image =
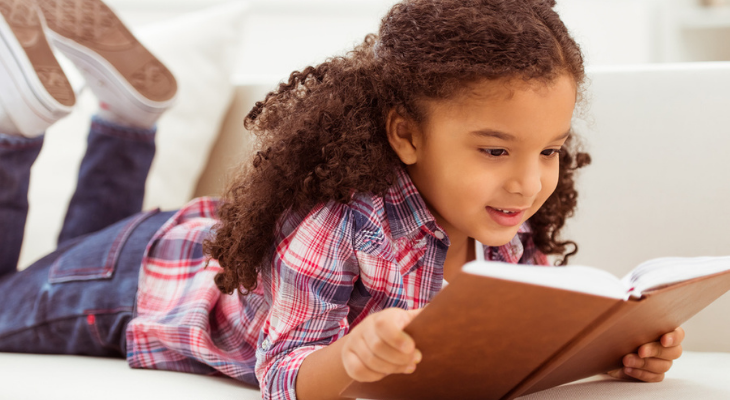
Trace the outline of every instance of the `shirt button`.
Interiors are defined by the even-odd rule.
[[[268,350],[269,346],[269,342],[268,339],[266,339],[262,342],[262,346],[263,350]]]
[[[438,230],[434,232],[435,237],[441,240],[445,238],[445,237],[444,233]]]

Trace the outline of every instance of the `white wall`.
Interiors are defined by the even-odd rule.
[[[327,57],[344,52],[363,40],[366,34],[377,31],[380,19],[396,0],[252,0],[248,17],[240,23],[244,25],[236,73],[240,80],[259,80],[274,76],[278,80],[288,76],[292,71],[323,60]],[[190,12],[208,6],[225,2],[224,0],[106,0],[131,27],[138,26],[174,16],[184,12]]]
[[[577,42],[581,45],[588,65],[638,64],[656,62],[660,58],[657,33],[659,22],[658,12],[664,0],[558,0],[556,9]]]
[[[701,7],[701,0],[558,0],[557,8],[566,24],[583,48],[589,65],[611,65],[669,62],[730,61],[730,5],[719,7]]]
[[[558,0],[557,9],[585,53],[588,65],[640,64],[662,62],[730,60],[730,6],[709,8],[699,6],[699,0]],[[344,52],[360,41],[367,33],[376,31],[382,16],[396,0],[248,0],[252,6],[249,15],[241,22],[244,26],[237,72],[245,80],[269,76],[284,78],[292,71],[323,60],[328,56]],[[226,0],[106,0],[132,26],[138,26],[224,2]]]

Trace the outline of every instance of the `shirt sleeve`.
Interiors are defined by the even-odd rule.
[[[353,247],[353,227],[351,210],[345,205],[330,202],[314,209],[287,234],[281,235],[271,262],[271,270],[263,272],[264,291],[270,293],[271,308],[261,332],[257,349],[256,375],[259,381],[263,400],[296,400],[295,385],[299,369],[304,359],[311,353],[332,343],[346,334],[349,330],[348,315],[349,311],[348,302],[359,274],[358,266]]]

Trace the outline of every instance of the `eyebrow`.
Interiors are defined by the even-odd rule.
[[[483,130],[472,131],[471,134],[481,137],[497,138],[506,141],[516,141],[516,137],[514,135],[507,133],[491,129],[481,129]],[[571,132],[571,128],[568,131],[551,141],[556,141],[564,139],[568,137]]]

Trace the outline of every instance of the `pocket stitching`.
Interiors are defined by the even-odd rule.
[[[75,245],[58,257],[54,262],[49,271],[49,283],[60,283],[72,281],[77,281],[101,279],[109,279],[113,274],[114,268],[124,244],[137,226],[153,215],[159,212],[159,207],[152,210],[142,213],[127,223],[122,229],[121,233],[117,236],[104,257],[101,259],[105,260],[102,269],[95,267],[74,268],[69,270],[59,271],[61,261],[64,260],[65,256],[77,246]],[[80,274],[85,271],[90,271],[86,275]]]

